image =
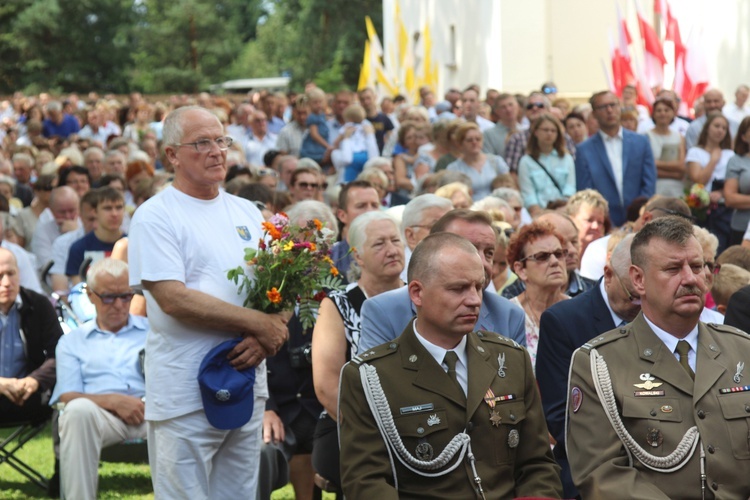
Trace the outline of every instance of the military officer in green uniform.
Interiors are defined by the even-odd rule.
[[[558,467],[552,457],[540,398],[527,352],[515,342],[491,332],[473,332],[480,308],[485,279],[481,260],[473,244],[456,234],[438,233],[428,237],[416,247],[409,264],[409,293],[418,315],[398,339],[360,354],[343,368],[339,405],[342,483],[346,498],[408,499],[507,499],[519,497],[560,498],[562,492]]]
[[[630,277],[636,292],[641,298],[642,311],[631,324],[604,334],[586,343],[573,356],[568,396],[567,451],[573,479],[584,499],[747,499],[750,495],[750,375],[750,345],[749,335],[730,327],[699,322],[706,292],[703,252],[688,221],[672,216],[651,221],[637,233],[632,243]]]

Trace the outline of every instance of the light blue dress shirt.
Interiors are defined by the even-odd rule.
[[[25,342],[20,326],[20,317],[19,310],[22,305],[22,300],[20,294],[18,294],[15,302],[9,310],[7,315],[0,313],[0,322],[2,326],[0,333],[0,376],[7,378],[22,378],[27,375],[26,370],[27,361],[26,357]]]
[[[57,403],[61,395],[68,392],[77,392],[87,394],[119,394],[137,397],[145,397],[145,383],[138,354],[145,346],[148,323],[147,319],[139,316],[130,315],[127,325],[115,333],[105,331],[99,328],[95,318],[60,338],[56,350],[57,382],[50,401],[51,406]]]

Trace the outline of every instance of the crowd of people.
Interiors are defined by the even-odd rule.
[[[422,498],[747,498],[750,488],[741,471],[750,453],[745,416],[750,409],[743,369],[750,356],[750,229],[750,111],[747,86],[740,85],[731,104],[714,88],[697,101],[695,117],[678,116],[679,97],[663,89],[649,108],[637,103],[635,89],[596,92],[586,103],[571,102],[549,84],[523,96],[472,86],[448,90],[440,102],[428,87],[414,106],[398,95],[379,99],[373,88],[329,93],[310,83],[301,95],[255,91],[239,97],[175,96],[160,102],[141,96],[16,95],[0,104],[0,308],[3,326],[0,347],[0,422],[53,417],[56,469],[49,490],[66,498],[96,498],[100,448],[129,439],[146,439],[156,498],[268,498],[273,490],[291,482],[297,499],[312,499],[316,487],[353,497]],[[242,263],[244,249],[263,240],[262,224],[279,211],[301,226],[314,219],[326,226],[333,261],[346,287],[325,294],[314,327],[304,329],[296,311],[271,315],[247,308],[225,271]],[[52,303],[59,300],[72,310],[75,293],[91,302],[95,316],[60,322]],[[219,383],[207,363],[231,373],[232,391],[208,389]]]

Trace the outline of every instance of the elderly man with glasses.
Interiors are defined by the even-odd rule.
[[[146,383],[149,403],[144,416],[149,423],[149,459],[156,498],[255,498],[261,440],[260,433],[267,392],[265,358],[276,353],[289,336],[285,316],[242,307],[244,298],[226,277],[226,270],[241,263],[245,248],[257,248],[262,236],[263,215],[250,201],[230,195],[220,189],[226,175],[226,154],[233,140],[226,136],[219,120],[203,107],[187,106],[172,111],[165,119],[163,135],[167,158],[175,170],[174,183],[138,208],[132,221],[129,238],[130,285],[144,291],[149,314],[150,328],[147,339]],[[251,401],[253,412],[241,426],[231,429],[216,428],[208,421],[197,378],[201,362],[212,349],[226,340],[243,338],[230,353],[231,366],[239,370],[256,367]]]
[[[130,303],[134,294],[128,283],[128,266],[122,261],[107,258],[99,261],[90,267],[87,274],[87,294],[96,310],[96,317],[60,339],[56,348],[57,368],[57,382],[50,404],[64,403],[59,422],[60,438],[60,469],[63,498],[96,499],[98,480],[98,466],[101,448],[127,440],[146,438],[147,431],[144,415],[145,384],[140,357],[145,345],[148,323],[146,318],[129,314]]]

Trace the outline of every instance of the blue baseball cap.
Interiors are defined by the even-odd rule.
[[[256,374],[254,367],[243,370],[237,370],[231,365],[227,355],[243,338],[237,338],[222,343],[210,350],[201,363],[198,378],[205,414],[210,424],[216,428],[224,430],[236,429],[246,424],[252,418],[254,402],[254,385]]]

